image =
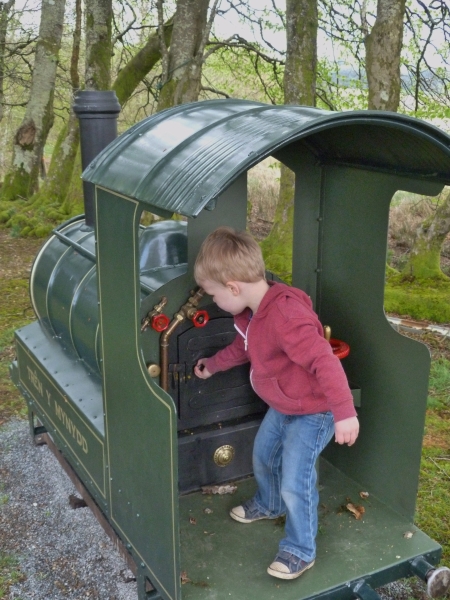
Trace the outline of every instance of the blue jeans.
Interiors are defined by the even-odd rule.
[[[285,537],[280,541],[279,549],[289,552],[307,562],[311,562],[315,558],[316,548],[315,540],[318,527],[318,510],[319,494],[317,488],[317,475],[315,465],[318,456],[333,436],[334,430],[334,420],[331,412],[320,413],[308,415],[284,415],[270,407],[256,436],[253,453],[253,468],[258,487],[254,500],[261,512],[272,518],[286,514]]]

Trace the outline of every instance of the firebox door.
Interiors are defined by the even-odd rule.
[[[232,317],[214,305],[210,305],[206,307],[209,316],[209,323],[203,328],[194,328],[190,322],[185,323],[176,337],[172,338],[169,353],[169,392],[172,396],[178,409],[179,430],[194,428],[266,412],[266,405],[254,392],[249,381],[249,364],[241,365],[227,371],[217,373],[205,380],[200,379],[194,375],[194,367],[199,358],[209,357],[232,342],[237,334]]]

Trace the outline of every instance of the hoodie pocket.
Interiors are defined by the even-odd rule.
[[[258,396],[268,404],[271,406],[282,406],[286,409],[294,409],[295,413],[294,414],[300,410],[301,406],[300,398],[291,398],[284,393],[280,387],[277,378],[274,377],[270,378],[255,378],[253,371],[250,371],[250,381],[253,389]]]

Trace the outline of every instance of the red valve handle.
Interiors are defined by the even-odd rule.
[[[195,313],[195,314],[192,319],[194,326],[198,328],[200,327],[204,327],[207,323],[209,320],[209,316],[206,310],[200,310]]]
[[[344,341],[332,338],[330,340],[330,344],[332,348],[333,354],[341,360],[350,354],[350,346],[346,343]]]
[[[152,328],[158,332],[162,332],[162,331],[166,330],[170,322],[170,319],[166,315],[161,313],[161,314],[154,315],[151,320],[151,324]]]

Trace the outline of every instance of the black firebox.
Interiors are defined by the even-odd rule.
[[[205,380],[195,377],[194,367],[199,358],[209,357],[232,342],[237,334],[232,317],[213,304],[204,307],[210,317],[206,327],[198,328],[193,326],[191,321],[185,321],[171,339],[169,350],[169,373],[168,390],[174,401],[178,414],[179,450],[179,481],[180,491],[187,492],[208,484],[217,484],[244,477],[252,473],[252,451],[253,441],[267,406],[255,393],[250,384],[248,363],[216,374]]]

